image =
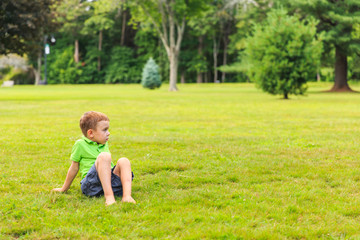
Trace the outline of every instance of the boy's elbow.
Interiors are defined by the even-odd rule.
[[[78,172],[79,170],[79,163],[78,162],[74,162],[73,160],[71,167],[71,168],[74,172]]]

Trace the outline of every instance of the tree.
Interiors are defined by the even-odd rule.
[[[35,78],[35,85],[40,82],[41,59],[42,55],[44,40],[44,35],[55,31],[57,24],[53,21],[55,18],[54,12],[52,12],[53,0],[35,0],[31,1],[23,0],[1,0],[0,5],[0,54],[16,53],[22,55],[27,54],[32,64],[31,69],[33,71]]]
[[[57,21],[62,24],[61,32],[66,34],[70,36],[74,42],[74,59],[75,63],[79,63],[79,39],[81,35],[81,31],[83,27],[83,24],[86,19],[90,17],[87,10],[89,6],[85,3],[82,3],[78,0],[63,0],[56,10],[59,14]]]
[[[155,89],[155,88],[159,88],[161,85],[161,81],[157,65],[153,59],[154,58],[149,58],[149,59],[144,67],[142,74],[142,78],[141,83],[144,88]]]
[[[99,35],[98,46],[98,71],[102,70],[101,69],[101,57],[103,37],[103,31],[106,30],[110,29],[114,24],[114,20],[110,19],[107,13],[112,10],[115,6],[115,2],[108,0],[99,0],[93,3],[94,10],[94,14],[84,22],[85,27],[84,25],[83,32],[85,34],[95,34],[97,31]]]
[[[253,36],[247,39],[247,47],[245,51],[250,65],[250,72],[258,86],[259,86],[265,91],[271,94],[282,94],[286,100],[289,94],[303,94],[306,90],[305,84],[309,78],[315,78],[317,71],[318,64],[320,60],[322,45],[321,41],[316,39],[316,26],[317,22],[313,19],[306,20],[299,20],[297,16],[288,16],[285,10],[279,9],[270,12],[266,22],[262,24],[255,24]]]
[[[248,11],[249,8],[253,6],[259,7],[258,1],[252,0],[223,0],[223,6],[218,10],[217,15],[219,19],[220,25],[220,36],[222,36],[223,44],[223,66],[227,65],[228,53],[228,48],[230,41],[229,36],[235,32],[235,27],[239,21],[239,16],[244,12]],[[224,82],[226,77],[226,72],[222,71],[221,82]],[[214,50],[216,49],[214,45]],[[214,58],[215,61],[215,55]],[[216,80],[218,79],[213,79]]]
[[[215,7],[213,4],[209,4],[206,9],[202,11],[197,15],[188,20],[188,24],[192,30],[191,33],[193,35],[197,38],[198,42],[197,54],[189,61],[187,61],[187,66],[189,70],[195,70],[197,74],[197,78],[196,83],[203,83],[203,72],[207,72],[207,67],[206,58],[204,55],[204,43],[206,35],[212,33],[215,25],[214,14],[215,16]],[[191,55],[194,56],[192,49]]]
[[[178,91],[176,84],[177,83],[178,67],[180,49],[183,36],[185,30],[186,20],[189,17],[197,14],[205,5],[207,1],[197,0],[192,1],[180,0],[150,0],[146,1],[140,0],[135,0],[136,4],[133,8],[133,17],[142,23],[146,23],[146,18],[148,18],[154,26],[166,50],[170,66],[170,82],[169,91]],[[138,6],[142,7],[139,10]]]
[[[335,81],[331,91],[352,91],[348,84],[347,78],[348,66],[348,57],[353,51],[360,55],[360,39],[352,33],[357,30],[353,27],[360,23],[360,1],[348,0],[329,1],[319,0],[303,1],[297,0],[291,3],[293,7],[297,8],[299,10],[305,15],[311,15],[319,20],[318,28],[325,33],[324,38],[325,44],[335,48]]]
[[[53,3],[53,0],[34,0],[30,1],[26,0],[2,0],[0,4],[0,54],[16,53],[22,55],[30,52],[34,50],[34,48],[39,48],[39,42],[42,42],[44,32],[47,31],[53,27],[52,23],[53,15],[51,11],[51,7]]]

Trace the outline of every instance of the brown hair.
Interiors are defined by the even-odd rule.
[[[83,114],[83,115],[80,119],[80,126],[81,130],[85,137],[87,137],[87,132],[89,129],[93,129],[96,130],[97,123],[101,121],[109,121],[109,118],[104,114],[100,112],[93,111],[89,111]]]

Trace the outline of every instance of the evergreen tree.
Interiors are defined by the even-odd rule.
[[[159,88],[161,85],[161,81],[158,69],[158,66],[153,59],[154,58],[149,58],[149,59],[144,67],[142,74],[142,79],[141,83],[144,88],[155,89],[155,88]]]
[[[266,22],[254,25],[254,32],[253,36],[247,39],[247,47],[245,51],[250,65],[250,73],[254,78],[255,82],[265,91],[272,94],[282,94],[286,100],[289,94],[303,94],[306,89],[306,83],[308,79],[315,78],[317,70],[320,60],[322,45],[320,41],[315,39],[316,29],[316,21],[312,19],[308,20],[306,25],[305,20],[301,21],[295,16],[288,16],[285,10],[280,9],[270,12]]]
[[[311,15],[317,18],[321,22],[318,26],[319,30],[325,32],[324,42],[326,43],[327,47],[335,48],[335,82],[331,91],[351,91],[347,81],[348,65],[348,57],[354,52],[360,55],[360,39],[353,33],[356,31],[355,26],[360,23],[360,1],[350,0],[339,0],[335,1],[327,0],[311,0],[305,1],[301,0],[291,1],[293,6],[301,11],[306,15]]]

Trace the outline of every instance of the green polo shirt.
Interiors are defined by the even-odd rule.
[[[73,146],[70,159],[75,162],[79,162],[79,168],[81,176],[81,178],[84,178],[90,169],[94,164],[99,154],[103,152],[108,152],[110,153],[108,145],[108,143],[104,144],[100,144],[93,141],[83,136],[82,139],[77,140]],[[113,169],[114,165],[111,161],[111,169],[112,167]]]

